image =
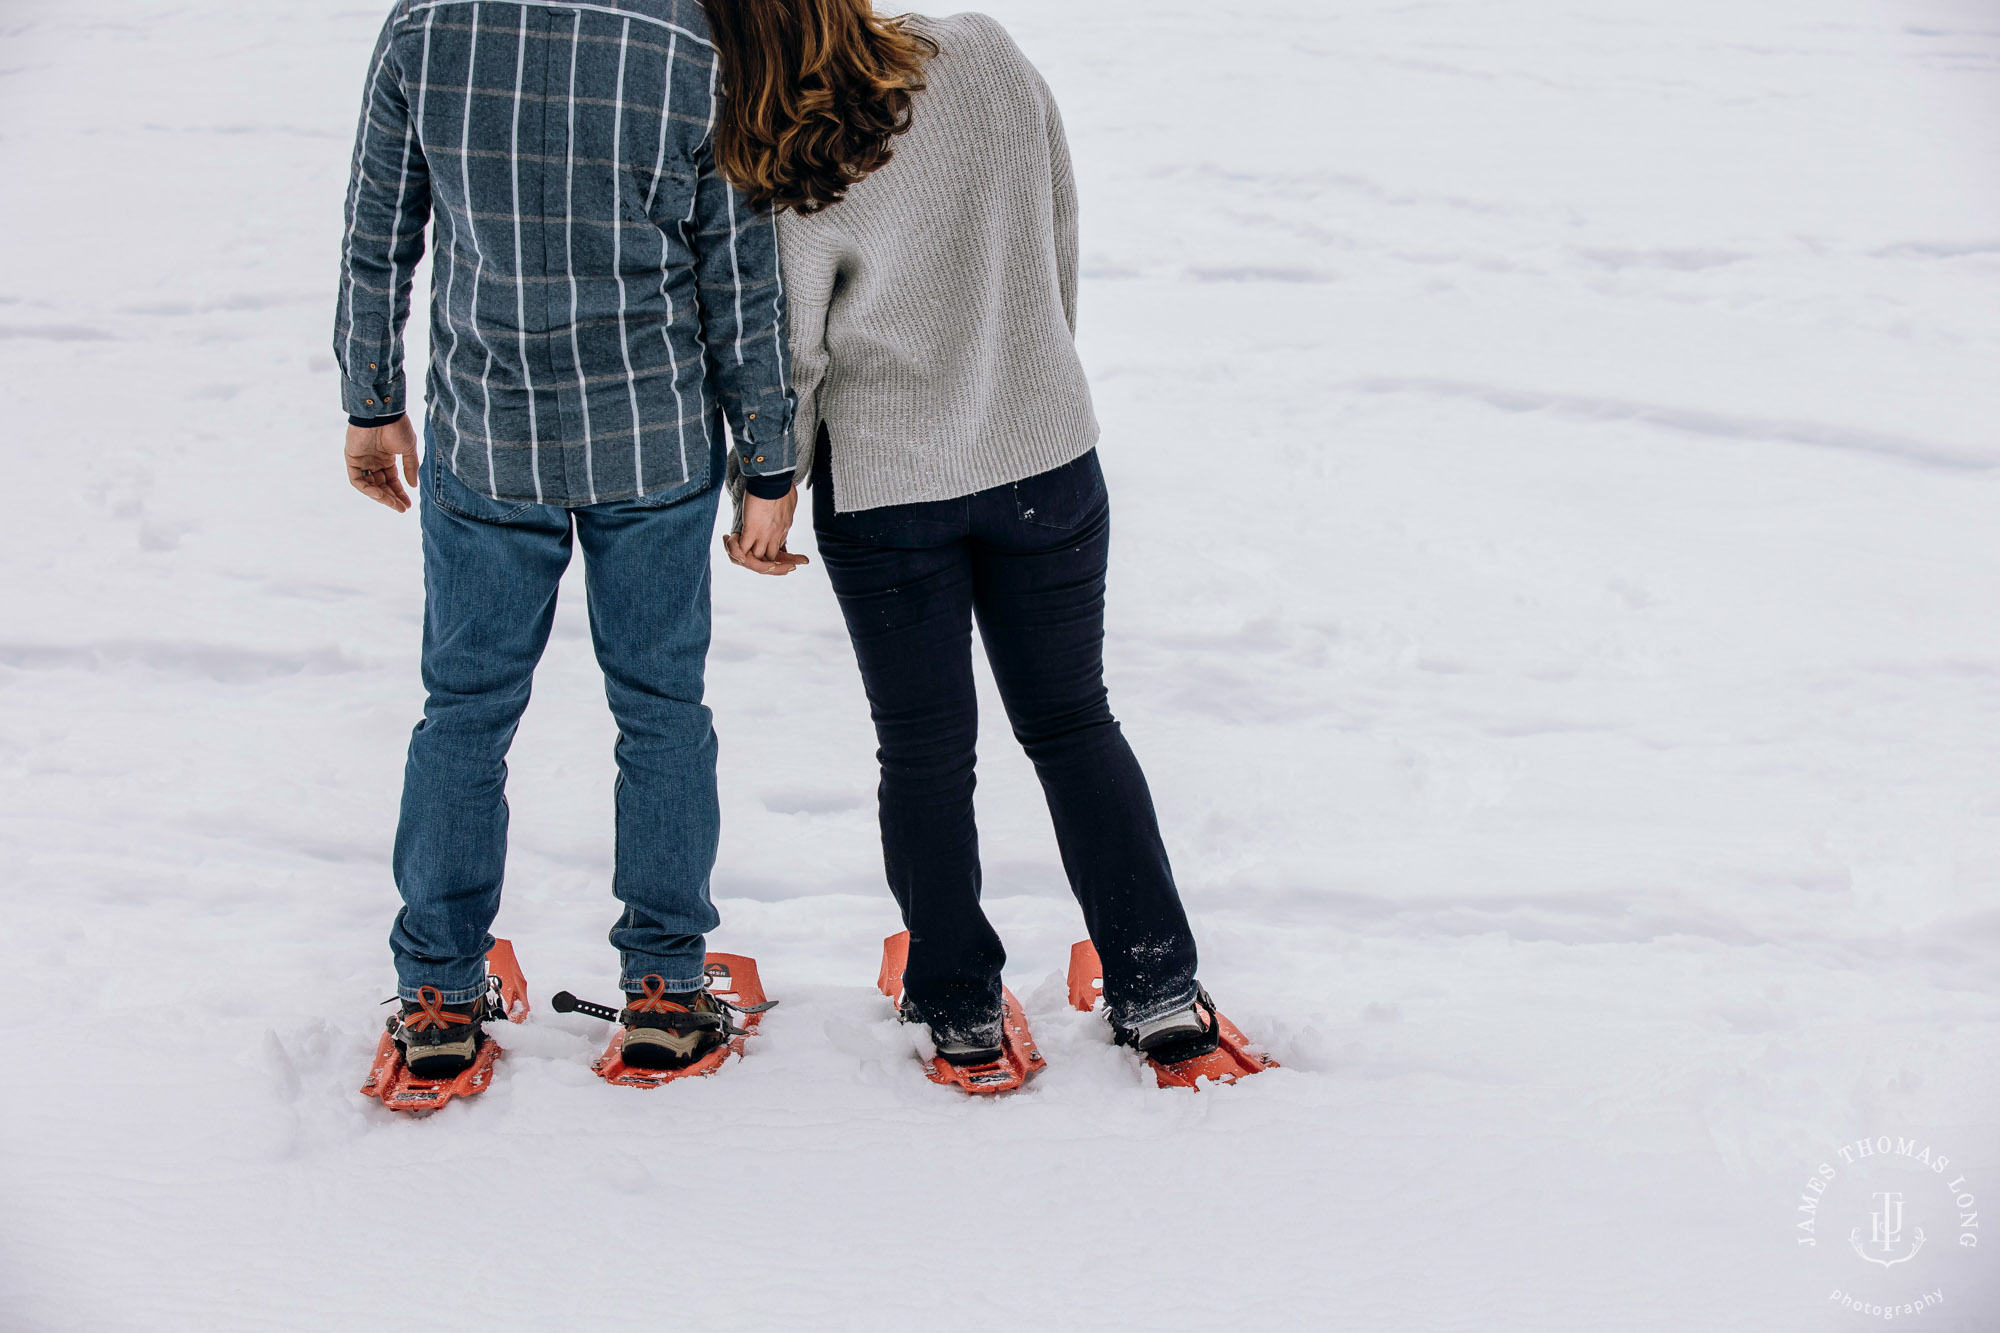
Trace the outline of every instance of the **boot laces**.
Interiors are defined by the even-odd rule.
[[[456,1013],[443,1007],[440,991],[430,986],[422,986],[418,991],[420,1008],[404,1017],[403,1024],[410,1032],[420,1032],[433,1029],[444,1030],[454,1025],[470,1025],[473,1021],[472,1015]]]
[[[685,1004],[668,999],[664,979],[656,974],[650,974],[640,980],[645,993],[638,997],[627,996],[627,1010],[633,1013],[686,1014],[694,1016],[705,1026],[714,1026],[726,1036],[746,1036],[746,1030],[734,1021],[736,1016],[748,1012],[759,1012],[772,1006],[768,1003],[750,1011],[746,1011],[722,999],[706,987],[693,992],[691,1003]]]
[[[628,1009],[635,1013],[694,1013],[698,1011],[698,1002],[687,1004],[668,999],[664,979],[656,974],[648,974],[641,983],[645,993],[640,997],[628,997]]]

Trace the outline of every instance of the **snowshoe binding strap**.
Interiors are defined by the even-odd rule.
[[[567,990],[556,993],[551,1000],[551,1007],[558,1013],[580,1012],[589,1016],[612,1022],[619,1021],[620,1009],[579,999]]]
[[[479,1004],[479,1011],[481,1019],[497,1021],[511,1019],[504,995],[503,979],[496,975],[489,975],[487,979],[487,987],[480,997]]]

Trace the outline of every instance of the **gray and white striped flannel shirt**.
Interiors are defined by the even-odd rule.
[[[743,471],[753,476],[789,473],[795,464],[783,297],[773,217],[753,213],[715,167],[718,62],[698,0],[623,0],[562,4],[528,0],[400,0],[385,24],[373,58],[354,157],[335,341],[349,414],[382,417],[407,407],[401,341],[427,221],[436,214],[428,410],[435,450],[463,482],[490,498],[571,506],[697,491],[708,484],[725,413]]]

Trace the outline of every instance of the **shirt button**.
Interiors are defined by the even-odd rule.
[[[373,370],[377,369],[377,363],[369,363],[369,368]]]
[[[754,460],[758,463],[762,464],[761,463],[765,462],[765,457],[760,455]]]
[[[365,400],[365,405],[374,406],[375,400],[371,398]]]
[[[755,420],[757,417],[757,413],[752,412],[748,414],[749,420]]]

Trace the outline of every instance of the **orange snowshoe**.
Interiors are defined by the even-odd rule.
[[[472,1065],[450,1079],[423,1079],[412,1074],[405,1062],[403,1046],[394,1038],[398,1020],[392,1018],[378,1045],[368,1078],[360,1092],[379,1100],[390,1110],[401,1112],[427,1112],[440,1108],[456,1097],[468,1097],[486,1090],[502,1047],[482,1033]],[[522,1023],[529,1011],[525,982],[510,941],[497,939],[487,958],[489,990],[482,1000],[483,1010],[474,1022],[502,1019]],[[427,987],[426,1008],[441,1011],[434,989]]]
[[[1161,1063],[1141,1054],[1155,1073],[1157,1087],[1199,1088],[1205,1080],[1217,1083],[1233,1083],[1239,1079],[1279,1065],[1272,1057],[1252,1049],[1247,1039],[1231,1021],[1207,1004],[1205,991],[1202,1002],[1216,1024],[1217,1049],[1209,1053],[1173,1063]],[[1092,1011],[1102,996],[1102,967],[1098,953],[1088,939],[1073,945],[1068,975],[1069,994],[1072,1007],[1083,1012]]]
[[[1033,1041],[1022,1007],[1010,989],[1003,987],[1002,1045],[998,1060],[972,1065],[956,1064],[938,1055],[927,1061],[926,1072],[931,1081],[973,1095],[991,1095],[1013,1091],[1046,1066]],[[885,939],[877,989],[897,1005],[899,1016],[904,1016],[903,977],[908,961],[909,935],[907,930]]]
[[[605,1051],[592,1068],[607,1082],[626,1087],[655,1088],[680,1079],[716,1073],[731,1057],[744,1055],[748,1036],[756,1032],[763,1014],[777,1003],[766,999],[755,960],[744,956],[710,952],[706,957],[707,994],[719,1004],[726,1040],[686,1066],[667,1068],[643,1067],[626,1063],[622,1054],[628,1029],[621,1025],[616,1028]],[[556,995],[550,1003],[559,1012],[581,1012],[619,1024],[621,1010],[582,1001],[566,991]]]

